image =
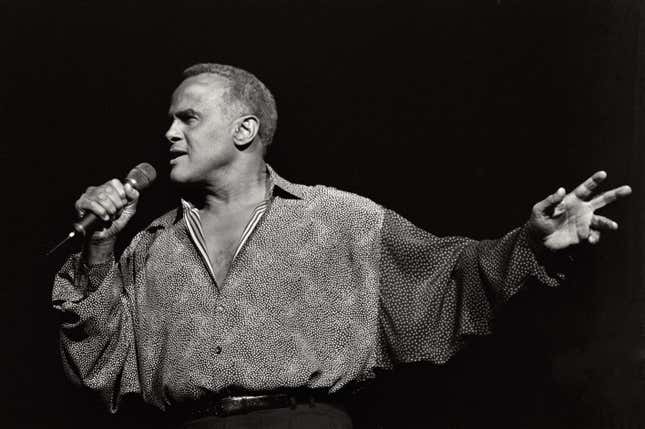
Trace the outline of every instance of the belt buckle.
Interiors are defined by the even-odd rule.
[[[251,396],[232,396],[230,397],[225,397],[216,402],[216,406],[218,410],[222,416],[227,416],[237,414],[245,413],[249,411],[253,408],[253,402],[250,400],[257,397]]]

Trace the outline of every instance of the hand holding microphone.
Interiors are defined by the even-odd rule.
[[[75,206],[80,219],[73,227],[76,233],[85,234],[92,231],[92,240],[104,240],[114,238],[126,225],[135,213],[138,200],[141,191],[150,185],[156,177],[156,172],[152,166],[146,163],[142,163],[132,169],[124,181],[113,179],[99,186],[90,186],[82,196],[76,201]],[[109,223],[106,228],[99,229],[99,220]]]
[[[99,186],[90,186],[75,203],[75,207],[79,216],[80,220],[73,224],[73,231],[62,241],[46,254],[50,255],[66,242],[78,235],[84,236],[91,232],[91,242],[95,243],[112,241],[120,231],[124,228],[135,212],[140,192],[149,186],[156,178],[156,171],[149,163],[141,163],[131,170],[124,180],[113,179]]]
[[[99,186],[89,186],[76,202],[75,207],[80,220],[74,224],[75,231],[91,233],[92,240],[103,240],[113,238],[120,232],[135,213],[140,193],[127,182],[123,183],[117,179],[113,179]],[[95,228],[89,231],[83,219],[98,218],[104,222],[105,228]],[[93,217],[86,217],[87,212]],[[99,221],[92,222],[92,227]]]

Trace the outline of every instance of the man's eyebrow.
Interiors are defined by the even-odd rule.
[[[191,108],[186,108],[188,109],[184,109],[176,111],[169,110],[168,112],[168,116],[171,117],[175,116],[178,117],[183,117],[187,116],[198,115],[197,111]]]

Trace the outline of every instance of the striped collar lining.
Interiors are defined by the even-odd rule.
[[[207,251],[206,243],[200,217],[199,210],[186,200],[182,199],[183,216],[187,226],[190,236],[210,274],[213,281],[217,286],[215,274],[209,257]],[[254,210],[249,221],[244,229],[231,262],[235,259],[254,230],[258,224],[263,215],[266,211],[270,200],[268,199],[261,202]]]

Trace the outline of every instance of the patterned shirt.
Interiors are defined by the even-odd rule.
[[[113,412],[125,393],[140,393],[147,402],[162,409],[233,389],[249,392],[297,388],[323,389],[332,392],[372,377],[375,369],[421,360],[442,364],[458,351],[468,336],[489,334],[494,308],[514,294],[529,277],[554,287],[563,279],[560,274],[548,274],[530,249],[526,225],[497,240],[476,241],[458,237],[439,238],[411,224],[401,216],[365,198],[325,186],[307,186],[286,182],[269,167],[270,199],[253,214],[223,283],[217,286],[205,252],[198,219],[187,203],[159,218],[137,234],[118,260],[86,267],[77,253],[71,256],[57,274],[53,291],[53,307],[61,312],[61,349],[66,371],[73,380],[98,392]]]

